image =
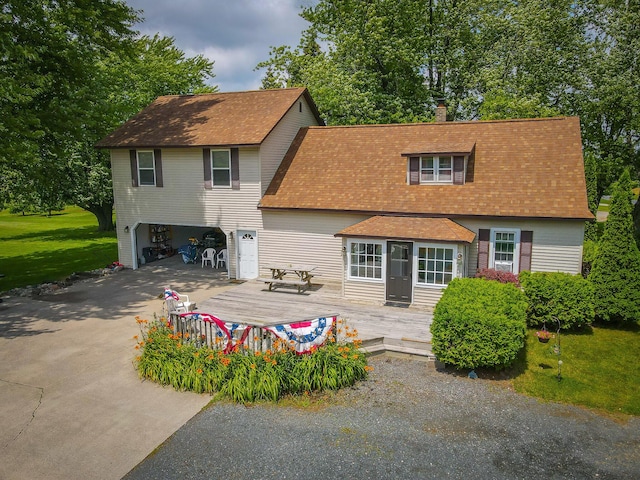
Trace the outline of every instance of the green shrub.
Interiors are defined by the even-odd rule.
[[[513,273],[509,271],[504,271],[493,269],[486,268],[488,269],[479,269],[474,277],[478,278],[482,278],[486,280],[495,280],[501,283],[512,283],[517,286],[519,286],[519,281],[518,276]]]
[[[226,354],[222,351],[203,347],[197,347],[176,334],[161,321],[148,322],[137,318],[141,331],[136,348],[143,351],[136,359],[138,371],[141,377],[166,385],[170,385],[178,390],[188,390],[200,393],[218,393],[235,401],[243,403],[261,400],[275,401],[287,394],[298,394],[343,388],[365,378],[369,369],[365,355],[359,351],[360,340],[346,343],[337,343],[331,337],[327,344],[307,355],[298,355],[283,342],[271,351],[253,353],[242,350]],[[346,335],[354,338],[354,333]]]
[[[609,215],[605,224],[605,229],[600,241],[597,255],[593,263],[588,279],[594,284],[594,305],[596,318],[603,321],[620,322],[640,322],[640,252],[634,238],[634,229],[632,215],[632,204],[631,181],[628,170],[625,170],[614,188]]]
[[[580,275],[574,275],[558,272],[521,272],[520,281],[528,301],[527,316],[527,324],[532,327],[539,327],[545,323],[553,329],[557,324],[556,318],[560,321],[560,328],[565,329],[579,328],[592,323],[594,316],[593,289],[591,283]]]
[[[453,279],[445,291],[435,308],[433,322],[431,326],[432,340],[432,351],[441,362],[461,368],[493,367],[499,369],[509,366],[516,358],[524,343],[526,331],[526,300],[523,292],[512,284],[473,278]]]

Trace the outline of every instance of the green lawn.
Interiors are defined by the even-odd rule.
[[[640,371],[637,366],[640,355],[640,331],[637,327],[625,330],[612,328],[592,327],[584,333],[562,333],[560,339],[560,358],[554,352],[555,338],[546,344],[538,343],[534,330],[528,331],[526,347],[526,360],[518,368],[524,371],[514,377],[513,384],[516,391],[546,400],[574,404],[618,414],[640,415]],[[561,381],[557,380],[558,370],[558,357],[563,362],[561,366]]]
[[[7,210],[0,212],[0,273],[5,275],[0,280],[0,291],[62,279],[74,272],[85,271],[103,267],[117,260],[117,244],[115,232],[98,232],[96,216],[76,207],[69,207],[62,212],[53,216],[9,214]]]

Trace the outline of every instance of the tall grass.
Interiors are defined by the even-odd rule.
[[[95,216],[77,207],[70,207],[54,216],[9,214],[7,210],[0,212],[0,273],[4,275],[0,280],[0,291],[62,279],[74,272],[85,271],[103,267],[117,260],[117,242],[115,232],[97,232],[98,225]]]

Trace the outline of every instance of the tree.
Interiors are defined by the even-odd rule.
[[[272,50],[270,60],[260,64],[259,68],[267,68],[264,86],[292,84],[308,86],[322,114],[332,123],[406,122],[431,119],[436,97],[447,97],[449,119],[507,118],[557,115],[581,84],[581,76],[576,74],[586,51],[584,47],[584,16],[576,3],[571,0],[518,2],[507,0],[471,0],[463,2],[455,0],[408,0],[401,2],[386,0],[321,0],[313,7],[303,8],[301,16],[312,23],[295,51],[281,47]],[[335,99],[360,100],[342,108],[343,115],[334,115]],[[310,57],[308,46],[311,38],[328,47]]]
[[[595,260],[588,278],[594,285],[595,308],[596,318],[604,321],[623,322],[637,322],[640,318],[640,252],[634,238],[634,231],[632,215],[632,207],[631,178],[628,170],[625,170],[614,188],[609,214]]]
[[[109,152],[94,150],[93,145],[159,96],[171,94],[189,94],[215,91],[217,87],[207,86],[206,80],[213,77],[213,63],[202,56],[188,57],[175,46],[173,38],[156,36],[152,37],[144,36],[134,42],[129,56],[123,56],[113,53],[97,64],[95,81],[90,85],[92,102],[85,119],[85,127],[69,146],[65,166],[73,185],[67,192],[72,202],[95,215],[98,220],[100,231],[113,229],[113,198]]]
[[[49,212],[60,207],[69,200],[68,189],[70,180],[64,161],[67,148],[71,140],[82,133],[89,99],[84,88],[92,83],[95,59],[106,52],[125,52],[135,33],[130,29],[137,19],[135,12],[118,0],[104,0],[90,2],[39,0],[28,1],[8,0],[0,9],[0,55],[3,60],[0,66],[0,163],[4,172],[11,170],[17,173],[11,178],[25,182],[10,185],[11,191],[5,191],[5,198],[27,198],[21,190],[31,189],[29,195],[38,198],[32,208]]]
[[[594,216],[594,218],[597,214],[600,198],[598,194],[597,161],[593,152],[586,152],[584,155],[584,161],[585,177],[587,189],[587,196],[589,209]],[[584,236],[585,240],[596,241],[598,240],[596,219],[586,222],[585,227],[585,232]]]
[[[640,47],[640,3],[636,0],[602,0],[597,2],[584,2],[589,10],[589,23],[585,32],[588,53],[580,73],[585,77],[584,88],[575,95],[571,112],[581,117],[585,147],[595,152],[599,159],[598,189],[600,196],[618,178],[626,167],[632,167],[636,173],[640,170],[640,63],[637,58]]]
[[[139,19],[136,13],[119,0],[100,0],[93,2],[38,0],[28,2],[9,0],[0,9],[0,51],[3,61],[0,65],[0,163],[2,176],[13,170],[12,179],[18,181],[1,190],[3,204],[20,199],[22,210],[28,197],[22,191],[29,188],[36,200],[30,207],[39,211],[50,211],[71,202],[97,215],[100,229],[112,229],[112,199],[109,160],[104,152],[94,152],[92,145],[158,96],[164,94],[193,93],[213,89],[205,85],[205,79],[212,76],[212,63],[200,56],[187,59],[170,38],[137,38],[132,27]]]

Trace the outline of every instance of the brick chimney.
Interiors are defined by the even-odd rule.
[[[443,98],[438,98],[437,101],[436,113],[435,114],[436,122],[446,122],[446,110],[445,99]]]

